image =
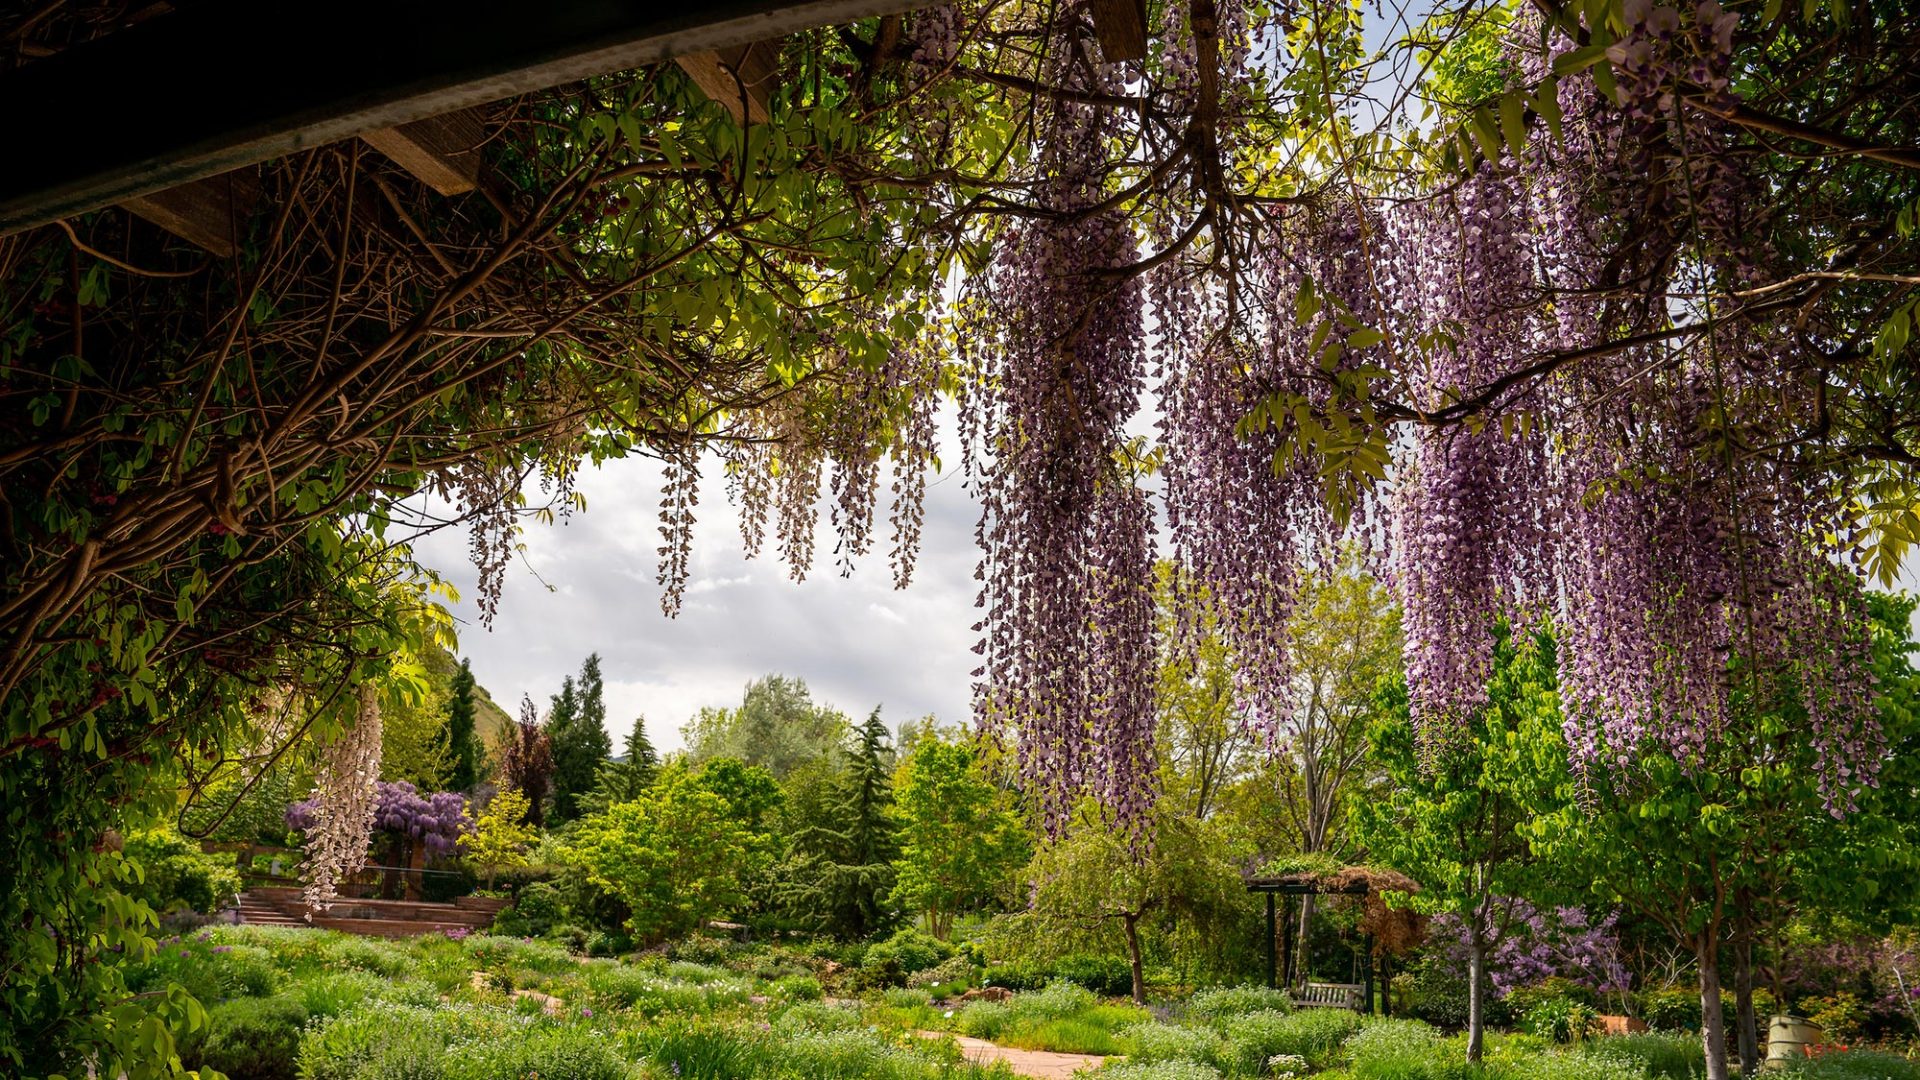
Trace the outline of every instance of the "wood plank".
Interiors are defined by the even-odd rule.
[[[1089,9],[1092,14],[1103,57],[1109,63],[1144,59],[1147,54],[1147,37],[1145,0],[1089,0]]]
[[[137,216],[221,258],[234,257],[244,236],[247,221],[262,196],[257,176],[249,168],[130,198],[119,205]]]
[[[361,138],[440,194],[448,196],[469,193],[477,186],[482,160],[480,148],[487,134],[475,110],[462,110],[457,112],[367,133]]]
[[[739,47],[817,27],[911,10],[930,0],[712,0],[699,4],[652,4],[595,0],[408,0],[201,1],[0,75],[0,146],[7,147],[7,168],[0,171],[0,236],[313,147],[610,72],[640,68],[694,52]],[[74,138],[76,122],[112,116],[112,137]]]
[[[770,103],[779,55],[778,41],[767,41],[734,48],[693,53],[676,58],[677,62],[709,98],[723,104],[738,124],[766,123],[770,116]]]

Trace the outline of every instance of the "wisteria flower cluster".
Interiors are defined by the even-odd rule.
[[[357,710],[352,722],[322,749],[310,819],[304,827],[307,848],[305,897],[309,910],[326,910],[337,896],[339,884],[366,865],[370,832],[375,814],[382,731],[378,690],[370,683],[359,687]]]

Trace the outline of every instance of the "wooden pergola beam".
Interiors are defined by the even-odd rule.
[[[725,106],[737,124],[766,123],[770,115],[770,103],[779,55],[779,41],[764,41],[738,47],[687,54],[676,58],[678,64],[709,98]]]
[[[247,221],[262,194],[258,180],[251,170],[241,170],[134,197],[120,204],[124,209],[222,259],[235,256]]]
[[[361,138],[441,195],[450,196],[470,192],[477,186],[482,158],[480,148],[486,132],[475,110],[463,110],[453,113],[366,133]]]
[[[1108,62],[1145,60],[1148,45],[1145,0],[1088,0],[1103,58]]]
[[[0,236],[296,152],[609,72],[648,66],[690,53],[741,47],[815,27],[910,10],[928,0],[712,0],[699,4],[663,4],[638,0],[362,0],[204,0],[0,75],[0,144],[8,150],[8,167],[0,172]],[[109,117],[112,131],[77,139],[75,132]]]

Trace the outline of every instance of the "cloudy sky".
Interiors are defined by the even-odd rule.
[[[510,714],[525,692],[545,711],[549,697],[590,652],[601,654],[610,726],[617,747],[635,716],[645,715],[650,738],[663,750],[681,746],[679,729],[701,706],[737,705],[747,681],[772,672],[804,679],[819,700],[859,717],[878,703],[891,726],[931,713],[949,722],[969,716],[976,507],[963,488],[950,424],[944,424],[943,475],[929,486],[922,551],[911,587],[895,591],[886,559],[892,540],[880,507],[873,551],[844,579],[833,564],[834,541],[823,513],[815,568],[804,583],[794,583],[770,551],[751,561],[743,557],[738,525],[719,476],[709,476],[702,487],[686,601],[678,618],[662,616],[656,576],[660,471],[650,459],[627,459],[584,470],[578,484],[588,510],[550,526],[528,521],[523,535],[524,559],[512,565],[492,631],[479,625],[465,532],[447,529],[416,544],[419,559],[444,573],[459,587],[460,652],[471,659],[477,679]]]

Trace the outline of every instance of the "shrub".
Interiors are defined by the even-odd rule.
[[[739,982],[737,976],[723,968],[684,960],[677,960],[669,963],[663,970],[668,977],[700,985],[722,982],[731,983]]]
[[[792,1034],[809,1030],[830,1031],[847,1030],[864,1027],[865,1023],[857,1009],[815,1001],[797,1002],[781,1012],[772,1025],[775,1030],[784,1034]]]
[[[1091,1075],[1102,1080],[1219,1080],[1221,1075],[1216,1069],[1201,1063],[1173,1060],[1149,1062],[1129,1060],[1109,1063]]]
[[[1660,1031],[1698,1032],[1701,1025],[1701,1003],[1698,991],[1682,987],[1666,987],[1645,992],[1641,998],[1642,1015],[1649,1027]]]
[[[208,1067],[224,1073],[232,1080],[295,1080],[294,1067],[303,1028],[310,1015],[298,997],[285,995],[271,998],[239,998],[211,1008],[205,1032],[197,1033],[190,1053],[182,1055],[196,1067]]]
[[[535,1020],[501,1010],[460,1005],[425,1007],[369,1004],[310,1028],[299,1044],[297,1061],[300,1080],[468,1080],[445,1067],[446,1048],[451,1044],[517,1043],[526,1039]]]
[[[982,985],[1001,987],[1016,991],[1038,990],[1046,985],[1052,978],[1051,972],[1040,965],[1028,963],[990,965],[985,968],[982,977]]]
[[[315,952],[313,959],[318,966],[330,970],[357,970],[388,978],[411,974],[414,967],[414,960],[397,946],[386,942],[345,934],[332,934]]]
[[[671,959],[701,964],[714,965],[724,963],[735,951],[735,944],[729,939],[712,935],[696,933],[682,938],[668,946],[666,952]]]
[[[1556,998],[1570,999],[1597,1010],[1598,1000],[1592,989],[1556,975],[1533,985],[1515,988],[1506,995],[1504,1000],[1515,1015],[1523,1015],[1542,1002]]]
[[[605,1037],[590,1029],[578,1027],[535,1028],[522,1039],[463,1042],[452,1047],[446,1055],[445,1073],[460,1080],[520,1080],[537,1077],[541,1080],[626,1080],[628,1067]]]
[[[124,852],[127,858],[141,867],[145,879],[126,888],[129,895],[147,902],[156,913],[180,907],[209,914],[229,905],[240,890],[241,882],[231,856],[209,856],[171,827],[135,832],[126,838]]]
[[[127,969],[128,988],[135,993],[159,990],[178,984],[207,1006],[232,998],[270,995],[277,989],[282,978],[269,953],[253,946],[212,944],[207,939],[197,938],[188,941],[162,943],[152,957]]]
[[[909,1047],[890,1044],[868,1030],[806,1031],[779,1045],[780,1062],[777,1070],[752,1074],[756,1079],[761,1076],[798,1080],[933,1080],[937,1077],[981,1075],[979,1068],[953,1068],[959,1062],[947,1043],[931,1041]],[[936,1061],[934,1055],[946,1052],[948,1061]]]
[[[1451,1080],[1472,1075],[1464,1062],[1464,1051],[1456,1052],[1443,1047],[1438,1032],[1426,1022],[1415,1019],[1367,1018],[1355,1034],[1348,1038],[1345,1045],[1352,1075],[1358,1080]]]
[[[1644,1080],[1646,1074],[1636,1065],[1620,1060],[1577,1053],[1548,1052],[1527,1060],[1520,1075],[1526,1080]]]
[[[955,1017],[955,1026],[961,1033],[991,1041],[996,1038],[1010,1025],[1013,1011],[1004,1003],[980,1000],[966,1004]]]
[[[578,955],[585,954],[591,934],[586,928],[571,924],[560,924],[549,929],[542,937],[559,945],[570,953]]]
[[[518,891],[513,904],[496,915],[494,928],[497,933],[515,936],[540,936],[565,919],[566,913],[563,895],[558,886],[549,881],[538,881],[527,884]]]
[[[965,989],[973,973],[974,966],[972,960],[965,955],[956,955],[934,966],[914,973],[908,977],[907,984],[911,987],[935,990],[943,997]]]
[[[955,955],[953,946],[912,927],[906,927],[896,932],[888,939],[868,948],[862,961],[862,968],[884,967],[890,960],[903,976],[932,968]]]
[[[1605,1058],[1633,1065],[1653,1080],[1690,1080],[1704,1075],[1704,1052],[1698,1038],[1669,1033],[1648,1033],[1603,1037],[1588,1041],[1581,1049],[1587,1056]]]
[[[1129,1061],[1146,1062],[1178,1061],[1203,1063],[1215,1059],[1217,1052],[1217,1038],[1211,1031],[1156,1022],[1148,1022],[1125,1029],[1122,1037],[1131,1048],[1127,1054]]]
[[[777,1058],[766,1039],[758,1032],[700,1017],[652,1026],[631,1037],[629,1049],[634,1055],[650,1061],[680,1080],[742,1080],[776,1075]]]
[[[1098,1002],[1094,994],[1084,987],[1072,982],[1057,981],[1036,992],[1016,995],[1008,1004],[1013,1019],[1034,1022],[1066,1018],[1095,1006]]]
[[[930,1005],[931,995],[926,989],[908,988],[896,988],[885,991],[882,995],[882,1002],[889,1007],[898,1009],[911,1010]]]
[[[566,950],[552,943],[518,939],[494,935],[472,935],[461,943],[466,953],[477,967],[491,972],[523,968],[544,974],[556,974],[574,969],[576,962]]]
[[[1186,1013],[1191,1018],[1217,1024],[1234,1017],[1262,1011],[1292,1012],[1292,1003],[1285,991],[1254,985],[1213,988],[1196,992],[1187,1004]]]
[[[477,881],[463,864],[456,862],[436,862],[431,868],[434,872],[422,874],[421,893],[424,900],[429,902],[444,903],[472,894],[477,886]]]
[[[1358,1015],[1343,1009],[1317,1008],[1289,1014],[1276,1011],[1257,1012],[1229,1019],[1225,1026],[1225,1045],[1222,1052],[1223,1061],[1231,1072],[1248,1075],[1263,1075],[1269,1058],[1282,1055],[1298,1055],[1314,1069],[1324,1068],[1332,1060],[1343,1041],[1358,1028]]]
[[[740,1004],[749,998],[745,987],[734,978],[716,979],[702,983],[614,963],[592,964],[585,973],[584,982],[590,1000],[607,1008],[631,1008],[647,1016],[676,1013],[701,1013],[722,1005]]]
[[[299,1001],[311,1017],[329,1018],[345,1014],[366,1001],[381,998],[388,984],[365,972],[344,972],[317,976],[296,982],[288,991],[287,996]]]
[[[1132,993],[1132,971],[1129,963],[1124,957],[1081,954],[1075,954],[1062,958],[1054,967],[1055,977],[1074,982],[1098,994],[1106,996],[1126,996]]]
[[[818,1001],[824,997],[824,990],[818,979],[810,975],[789,975],[774,981],[770,987],[771,997],[781,1002]]]
[[[633,951],[634,943],[630,936],[622,932],[597,931],[593,933],[587,940],[585,952],[590,957],[611,957],[620,955]]]
[[[1888,1054],[1863,1051],[1849,1051],[1824,1054],[1818,1057],[1791,1062],[1775,1074],[1783,1080],[1920,1080],[1920,1062]]]
[[[1797,1003],[1799,1010],[1808,1020],[1822,1028],[1827,1043],[1852,1043],[1860,1037],[1868,1016],[1868,1010],[1854,993],[1841,991],[1828,996],[1803,999]]]
[[[1583,1041],[1596,1032],[1599,1023],[1597,1013],[1589,1006],[1569,997],[1554,997],[1539,1001],[1523,1016],[1521,1026],[1524,1031],[1558,1043],[1574,1043]]]

